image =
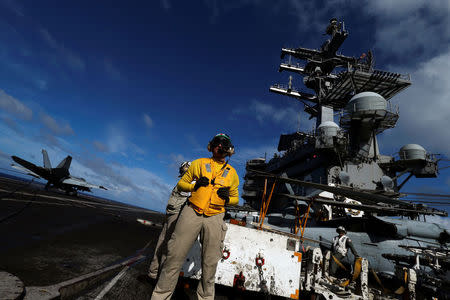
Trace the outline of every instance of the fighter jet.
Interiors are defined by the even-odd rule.
[[[72,159],[72,157],[68,156],[59,163],[56,168],[52,168],[47,152],[44,148],[42,151],[43,157],[43,167],[38,166],[17,156],[12,156],[12,159],[19,165],[11,164],[12,167],[24,172],[29,175],[47,180],[45,188],[47,190],[51,187],[55,187],[63,190],[70,195],[77,195],[77,191],[84,191],[91,192],[91,188],[97,188],[107,190],[105,187],[91,184],[85,181],[85,179],[76,177],[70,175],[69,170]]]

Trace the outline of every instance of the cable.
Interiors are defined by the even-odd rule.
[[[32,200],[29,201],[21,208],[7,216],[2,219],[0,219],[0,223],[1,223],[9,219],[18,215],[24,211],[27,207],[31,205],[32,202],[36,200],[37,192],[37,190],[35,190],[34,193]],[[12,195],[18,191],[23,189],[27,187],[33,183],[35,178],[33,178],[33,179],[24,185],[20,186],[11,192],[5,194],[0,197],[0,201],[4,198]]]
[[[33,183],[35,178],[34,177],[31,181],[22,186],[20,186],[13,191],[11,192],[9,192],[4,195],[0,196],[0,200],[1,200],[6,197],[9,196],[13,195],[15,193],[19,190],[27,187]]]
[[[37,192],[36,190],[33,196],[32,200],[28,201],[24,206],[15,212],[14,212],[7,216],[2,219],[0,219],[0,223],[1,223],[8,220],[9,219],[18,215],[24,211],[24,210],[30,206],[33,201],[36,201]]]

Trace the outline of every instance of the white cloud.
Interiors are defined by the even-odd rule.
[[[310,129],[312,123],[308,119],[305,113],[302,112],[301,106],[295,103],[286,104],[282,107],[277,107],[271,104],[256,100],[252,100],[247,107],[239,107],[232,111],[233,115],[249,115],[255,118],[262,125],[269,121],[274,123],[283,125],[292,130],[297,129],[300,120],[303,129]]]
[[[437,56],[421,64],[415,69],[412,70],[413,85],[393,99],[393,103],[398,101],[400,109],[400,119],[396,128],[388,131],[382,138],[386,142],[399,147],[408,143],[416,143],[420,144],[430,152],[444,154],[450,158],[450,130],[450,120],[449,116],[450,108],[450,103],[449,99],[450,91],[450,49],[445,53]]]
[[[425,0],[401,0],[397,1],[383,0],[378,1],[362,0],[334,0],[324,2],[318,10],[317,2],[291,0],[287,2],[290,13],[297,19],[299,32],[309,32],[314,37],[316,33],[323,32],[329,19],[336,16],[343,18],[349,25],[356,17],[359,22],[370,22],[373,26],[374,33],[370,32],[366,34],[374,35],[375,39],[374,47],[378,53],[389,59],[396,58],[410,64],[430,58],[446,49],[450,41],[450,6],[448,0],[429,1]],[[314,14],[305,14],[304,11],[314,11]],[[350,27],[350,31],[358,29]],[[278,10],[283,13],[285,9]],[[354,16],[357,11],[358,15]]]
[[[11,156],[6,153],[0,150],[0,166],[8,166],[12,161]],[[12,168],[5,168],[6,171],[11,170],[12,172]]]
[[[375,16],[376,40],[375,44],[378,49],[390,56],[394,55],[401,58],[413,57],[408,62],[430,58],[429,56],[447,49],[450,39],[450,6],[448,0],[442,0],[430,1],[422,0],[410,1],[406,0],[396,1],[382,0],[380,1],[369,1],[364,5],[366,14]]]
[[[69,143],[67,144],[59,139],[57,144],[51,143],[44,139],[34,140],[27,137],[17,135],[13,130],[1,123],[0,124],[0,167],[13,170],[9,166],[11,162],[10,155],[17,155],[30,160],[34,163],[42,165],[42,161],[37,158],[42,148],[47,149],[51,161],[55,164],[61,160],[68,154],[72,155],[73,159],[70,171],[73,176],[83,177],[89,182],[107,187],[110,190],[106,191],[93,189],[94,194],[107,198],[152,209],[160,210],[164,209],[172,187],[156,174],[142,168],[136,168],[113,162],[108,162],[92,153],[77,154],[72,152],[74,145]]]
[[[73,129],[71,127],[68,123],[64,123],[62,122],[58,123],[54,118],[49,115],[45,113],[41,113],[40,116],[42,122],[48,130],[49,129],[53,134],[58,135],[73,135],[74,133]]]
[[[1,4],[2,4],[12,11],[18,16],[22,17],[24,16],[23,9],[23,8],[18,1],[10,0],[5,0],[1,2],[0,3]]]
[[[146,126],[149,128],[153,127],[153,121],[148,114],[144,113],[143,116],[143,120]]]
[[[7,94],[2,90],[0,88],[0,109],[4,110],[7,112],[14,114],[16,116],[21,118],[25,120],[30,120],[32,117],[32,110],[22,103],[22,102]]]
[[[74,161],[73,166],[71,170],[71,174],[84,176],[90,182],[103,185],[109,189],[108,191],[96,191],[96,194],[100,192],[103,196],[136,205],[153,209],[162,210],[164,209],[172,187],[164,182],[159,176],[149,171],[142,168],[130,167],[116,163],[108,163],[99,157],[88,157],[84,156]]]
[[[50,33],[47,29],[42,27],[38,29],[38,32],[41,37],[51,48],[55,50],[69,67],[74,70],[79,71],[85,71],[85,63],[81,57],[73,51],[57,41]]]
[[[177,154],[171,153],[169,156],[170,163],[169,164],[169,170],[172,176],[173,175],[175,177],[179,175],[179,168],[181,164],[182,163],[186,161],[193,161],[190,159],[186,158],[186,156],[182,154]]]
[[[172,6],[169,0],[161,0],[160,2],[162,7],[163,7],[164,10],[168,11]]]
[[[109,132],[108,137],[106,144],[108,148],[111,152],[116,152],[118,153],[126,151],[127,147],[127,140],[124,135],[123,132],[119,131],[119,129],[116,130],[112,129],[112,133],[110,128]]]
[[[60,49],[65,58],[66,62],[70,68],[71,67],[73,70],[80,71],[84,71],[85,69],[85,64],[81,57],[79,56],[71,50],[68,49],[64,47]]]
[[[23,133],[22,129],[21,129],[16,121],[7,116],[3,116],[0,118],[2,122],[6,124],[9,128],[13,130],[18,134],[23,135]]]
[[[197,152],[203,152],[206,148],[206,142],[205,145],[202,145],[202,144],[198,142],[197,137],[193,134],[185,134],[184,136],[188,144],[192,150],[192,151]]]
[[[128,152],[130,151],[136,154],[144,155],[147,152],[142,148],[129,140],[128,135],[125,129],[118,125],[114,124],[109,126],[107,130],[107,139],[105,145],[108,150],[113,153],[118,153],[126,157],[128,156]]]
[[[36,79],[35,81],[35,85],[41,90],[46,90],[47,88],[47,81],[42,79]]]
[[[229,13],[233,11],[241,9],[244,7],[252,5],[262,4],[270,8],[275,5],[274,4],[265,2],[261,0],[230,0],[226,1],[210,0],[203,0],[204,3],[210,12],[209,19],[211,23],[216,23],[221,15]]]
[[[110,78],[116,80],[120,80],[122,76],[121,77],[121,73],[118,68],[114,65],[110,59],[105,58],[104,61],[104,67],[106,72]]]
[[[93,141],[94,148],[98,151],[103,152],[108,152],[109,150],[107,146],[101,142],[99,141]]]
[[[39,32],[41,36],[47,44],[51,47],[55,49],[57,49],[59,48],[59,44],[57,42],[49,32],[45,28],[42,28],[38,29],[38,33]]]
[[[236,149],[236,154],[231,157],[230,162],[235,163],[244,169],[245,168],[245,164],[248,160],[256,158],[266,157],[267,162],[273,157],[274,153],[278,153],[277,148],[276,141],[273,141],[273,143],[269,145],[265,145],[257,147],[252,146]]]
[[[344,20],[349,28],[350,32],[359,30],[351,25],[364,22],[370,23],[367,34],[375,37],[375,44],[371,47],[376,49],[376,53],[388,58],[396,58],[410,61],[423,61],[440,52],[441,47],[447,47],[450,41],[450,6],[448,0],[437,0],[433,1],[423,0],[401,0],[397,1],[385,0],[331,0],[319,2],[315,1],[305,1],[293,0],[274,2],[269,4],[265,1],[251,0],[225,1],[208,0],[204,1],[210,11],[210,18],[213,23],[222,15],[233,10],[251,6],[265,11],[278,17],[291,17],[295,19],[297,25],[292,34],[307,33],[309,34],[302,36],[302,46],[318,47],[317,38],[323,32],[331,17],[337,17]]]

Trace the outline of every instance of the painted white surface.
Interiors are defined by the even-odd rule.
[[[235,275],[242,271],[245,277],[245,281],[244,285],[246,290],[257,291],[261,291],[259,270],[256,264],[256,257],[260,256],[264,258],[264,264],[261,268],[263,272],[263,277],[267,281],[266,286],[271,294],[290,298],[299,289],[300,281],[301,263],[298,256],[294,255],[294,249],[299,250],[299,241],[280,234],[273,233],[232,224],[227,224],[228,228],[223,247],[231,253],[228,259],[221,259],[218,264],[216,275],[216,283],[219,284],[232,287]],[[197,240],[190,251],[183,266],[182,271],[185,277],[200,279],[201,275],[201,246],[198,240]]]

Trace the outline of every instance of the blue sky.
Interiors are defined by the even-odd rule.
[[[375,54],[377,68],[411,74],[414,85],[391,101],[400,106],[400,120],[396,129],[384,133],[379,139],[383,154],[394,154],[405,143],[419,143],[430,152],[450,157],[450,101],[450,45],[449,6],[447,1],[257,1],[103,1],[24,1],[0,0],[0,167],[9,169],[10,155],[17,155],[42,165],[41,148],[48,149],[53,165],[70,153],[74,158],[70,173],[110,188],[107,192],[95,191],[97,195],[156,210],[163,210],[170,191],[177,180],[177,168],[180,161],[207,156],[206,144],[213,135],[220,132],[229,133],[237,150],[230,162],[237,170],[243,183],[245,161],[250,158],[273,154],[277,147],[279,134],[312,127],[302,110],[302,105],[295,100],[269,93],[269,86],[274,83],[287,83],[289,73],[277,73],[281,46],[318,48],[323,41],[322,33],[330,18],[335,16],[344,20],[350,35],[342,48],[343,54],[357,56],[371,48]],[[450,194],[450,168],[442,171],[438,179],[411,180],[403,190]],[[300,77],[294,77],[294,85],[304,89]]]

